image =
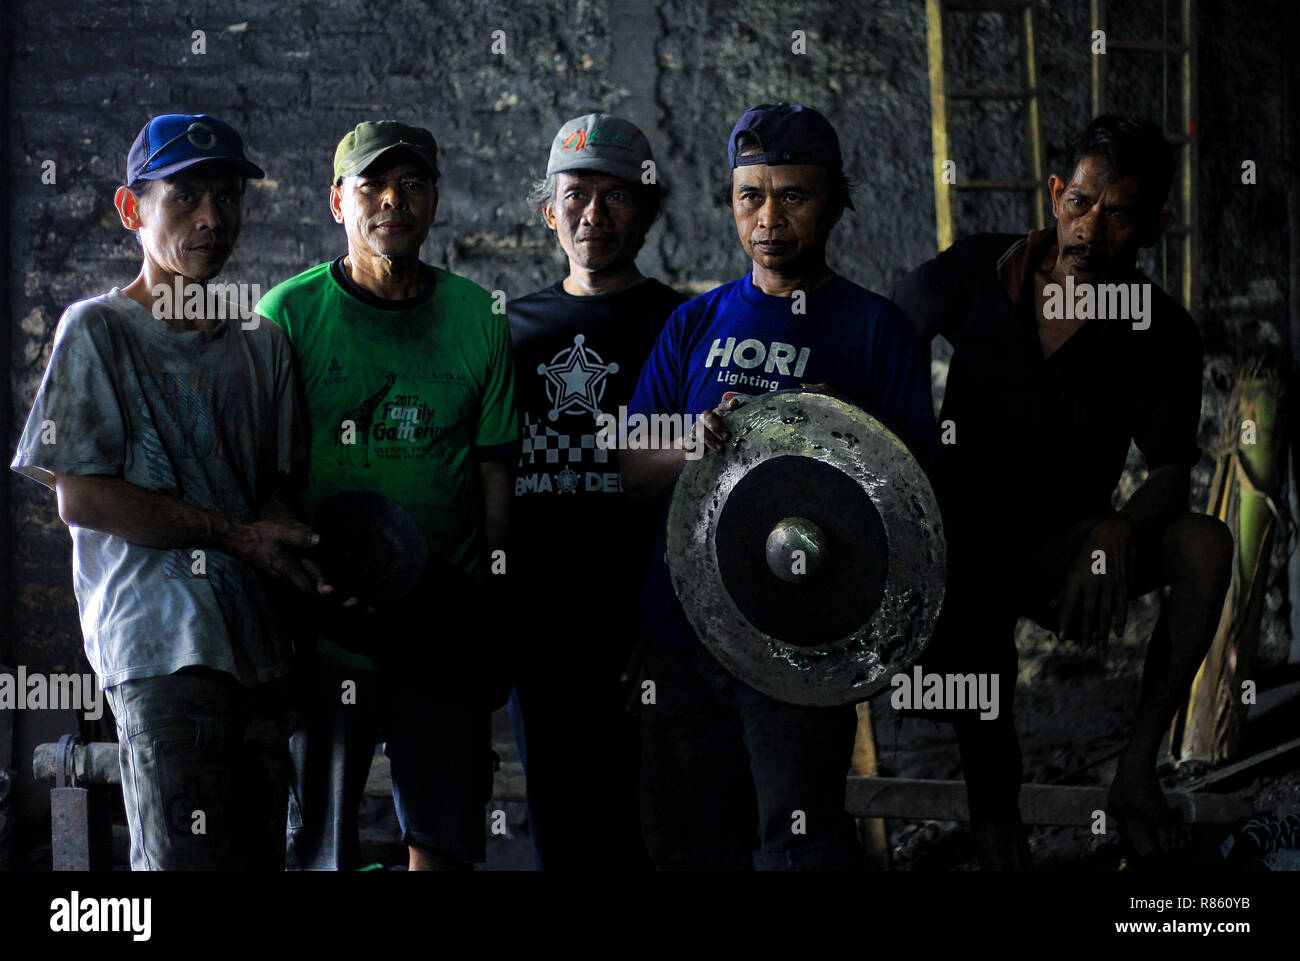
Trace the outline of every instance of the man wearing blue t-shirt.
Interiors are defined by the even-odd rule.
[[[717,453],[729,437],[719,416],[749,397],[802,385],[829,389],[870,412],[897,433],[927,467],[939,450],[926,368],[907,320],[891,302],[834,273],[826,264],[826,241],[845,208],[853,209],[835,132],[824,116],[809,108],[779,102],[747,110],[733,129],[727,150],[732,174],[730,201],[741,244],[752,261],[752,273],[685,303],[672,314],[641,374],[627,415],[699,415],[693,435],[677,439],[676,449],[621,451],[624,488],[634,497],[663,498],[670,494],[687,455],[698,456],[698,443]],[[734,678],[699,644],[671,588],[665,555],[666,529],[663,522],[646,589],[643,633],[650,644],[640,677],[654,681],[654,703],[641,706],[643,742],[643,833],[653,860],[660,869],[824,869],[854,867],[859,863],[852,818],[844,811],[844,789],[856,728],[855,708],[809,708],[776,701]]]

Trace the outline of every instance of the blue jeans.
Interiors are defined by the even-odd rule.
[[[856,869],[862,865],[854,823],[845,810],[845,790],[857,725],[855,708],[809,708],[780,702],[733,678],[701,645],[685,648],[656,643],[648,653],[641,678],[655,682],[655,704],[641,704],[643,836],[656,868],[684,870],[795,870]]]
[[[283,870],[290,722],[286,714],[283,684],[274,682],[244,689],[228,673],[189,668],[176,674],[125,681],[104,692],[117,723],[124,801],[131,838],[132,870]]]

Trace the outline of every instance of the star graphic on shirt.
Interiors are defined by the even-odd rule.
[[[584,346],[585,338],[584,334],[576,334],[573,339],[574,347],[557,352],[550,364],[538,364],[537,373],[545,378],[546,395],[552,406],[547,413],[548,420],[556,421],[562,413],[585,412],[594,416],[600,412],[598,405],[604,393],[606,376],[618,372],[620,366],[616,363],[605,364],[600,356]]]
[[[573,471],[570,467],[566,465],[563,470],[555,475],[557,486],[557,493],[561,494],[570,493],[576,493],[580,475]]]

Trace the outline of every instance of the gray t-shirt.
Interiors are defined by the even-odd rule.
[[[16,471],[52,487],[54,474],[108,475],[250,522],[282,472],[303,456],[289,343],[278,327],[263,320],[256,329],[244,330],[236,318],[207,331],[180,331],[114,288],[106,294],[70,305],[57,326],[52,355],[11,465]],[[87,654],[105,689],[134,678],[166,675],[193,664],[230,673],[249,686],[287,673],[290,647],[277,631],[262,581],[248,563],[209,548],[197,557],[190,548],[153,549],[98,531],[72,526],[74,582]]]

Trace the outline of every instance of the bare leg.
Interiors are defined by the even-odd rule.
[[[1165,528],[1162,547],[1165,574],[1171,589],[1149,643],[1138,710],[1130,739],[1120,759],[1107,802],[1138,856],[1172,852],[1187,844],[1188,829],[1170,818],[1155,772],[1157,751],[1177,709],[1185,697],[1214,637],[1230,579],[1233,554],[1233,538],[1224,523],[1207,515],[1187,514],[1173,519]],[[1115,813],[1127,810],[1130,816]]]
[[[408,871],[459,871],[464,870],[468,867],[458,859],[440,852],[422,848],[415,845],[408,845],[409,856]]]
[[[961,753],[971,819],[970,826],[981,870],[1028,870],[1033,867],[1026,832],[1019,815],[1017,801],[1023,770],[1021,752],[1012,716],[1005,714],[994,720],[983,720],[973,717],[955,722],[954,727]]]

